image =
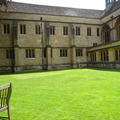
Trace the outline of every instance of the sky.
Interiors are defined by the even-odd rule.
[[[43,5],[58,6],[68,7],[77,8],[93,9],[97,9],[102,10],[105,8],[105,0],[14,0],[12,1],[27,3],[38,4]]]

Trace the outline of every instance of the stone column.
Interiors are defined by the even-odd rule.
[[[19,44],[18,39],[18,22],[14,20],[13,22],[13,26],[12,37],[12,45],[14,52],[14,59],[12,61],[12,66],[13,66],[12,70],[13,72],[17,72],[18,71],[17,67],[19,63],[20,62],[18,62],[20,58],[19,57],[19,51],[18,53],[19,49],[18,51]]]
[[[76,57],[76,46],[72,46],[72,60],[73,68],[77,68]]]
[[[115,60],[115,52],[114,48],[111,48],[107,51],[109,51],[109,62],[114,62]]]
[[[46,50],[47,54],[47,62],[48,68],[46,69],[51,70],[52,68],[52,58],[51,53],[52,55],[51,50],[51,46],[48,45]]]
[[[87,57],[87,62],[90,62],[90,52],[86,53],[88,54]]]
[[[100,62],[101,60],[100,52],[98,50],[96,53],[96,62]]]
[[[117,33],[116,29],[113,30],[114,36],[114,40],[115,40],[119,39],[117,37]]]
[[[15,57],[14,70],[16,72],[22,71],[21,65],[22,67],[23,63],[22,65],[23,62],[23,58],[22,60],[23,57],[23,54],[21,54],[21,49],[17,47],[15,47],[14,50]]]

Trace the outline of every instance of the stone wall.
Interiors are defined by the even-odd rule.
[[[89,59],[89,53],[93,51],[98,51],[99,46],[89,49],[88,48],[93,46],[93,43],[101,44],[101,31],[104,24],[108,24],[110,26],[111,30],[111,42],[116,40],[116,32],[114,28],[117,18],[118,14],[119,16],[120,9],[118,9],[118,10],[105,17],[101,19],[80,18],[78,17],[57,16],[49,15],[29,14],[23,13],[7,13],[0,12],[0,71],[11,71],[14,67],[14,71],[34,70],[51,69],[77,68],[81,67],[92,66],[92,64],[87,64],[87,63]],[[14,48],[15,58],[14,60],[8,59],[6,57],[6,49],[10,49],[8,48]],[[35,58],[26,58],[25,55],[25,50],[27,49],[30,48],[35,49]],[[47,22],[48,28],[50,25],[55,26],[55,35],[47,35],[46,32],[46,28],[45,26]],[[81,32],[80,36],[76,36],[72,37],[72,33],[71,24],[74,28],[77,26],[81,28]],[[9,22],[10,26],[10,34],[3,34],[3,24],[4,24]],[[68,56],[66,57],[60,57],[60,49],[63,48],[67,48],[68,50]],[[42,29],[42,33],[39,35],[35,34],[35,25],[39,25],[38,24],[40,25]],[[20,24],[25,24],[26,26],[26,34],[20,34]],[[76,48],[82,48],[83,52],[83,56],[77,57],[76,56]],[[66,36],[63,35],[63,26],[68,26],[69,30],[69,34]],[[92,31],[92,35],[91,36],[87,36],[87,27],[91,27]],[[42,51],[43,48],[46,48],[47,56],[46,58],[43,58]],[[101,29],[100,30],[100,36],[97,36],[97,28]],[[104,49],[104,45],[100,47],[100,49]],[[111,20],[111,16],[114,16],[114,19]],[[15,30],[14,26],[18,26]],[[105,66],[104,64],[99,65],[101,66]],[[115,47],[110,45],[109,45],[109,47]],[[120,43],[116,43],[117,46]],[[97,63],[96,66],[99,66]],[[42,17],[42,21],[40,20]],[[118,66],[120,65],[115,64]],[[16,32],[16,37],[15,35]]]

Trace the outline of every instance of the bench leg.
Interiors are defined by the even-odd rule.
[[[8,120],[11,120],[10,113],[10,111],[9,106],[7,110],[8,114]]]

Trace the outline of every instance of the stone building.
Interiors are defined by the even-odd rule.
[[[49,6],[38,5],[28,4],[23,3],[11,2],[8,6],[7,11],[4,5],[0,6],[0,72],[16,72],[28,70],[43,70],[60,69],[71,68],[90,67],[113,68],[120,68],[120,0],[106,0],[106,10],[96,10],[82,9],[61,7]]]

